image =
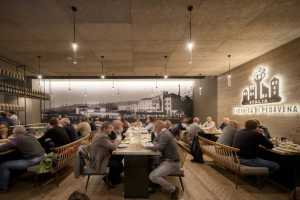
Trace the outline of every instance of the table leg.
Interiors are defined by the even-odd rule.
[[[148,193],[149,180],[148,178],[150,163],[150,157],[146,156],[134,156],[128,155],[130,156],[125,156],[124,161],[125,161],[124,168],[125,166],[124,173],[124,197],[127,198],[148,198],[149,194]]]

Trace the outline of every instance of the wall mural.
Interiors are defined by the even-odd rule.
[[[78,115],[97,116],[103,118],[108,118],[112,119],[122,115],[126,118],[131,118],[136,117],[144,119],[147,115],[162,118],[180,119],[183,116],[192,116],[193,112],[193,103],[192,101],[194,80],[188,80],[184,79],[176,80],[171,79],[165,80],[105,80],[46,80],[40,83],[39,86],[49,92],[51,97],[50,103],[43,116],[49,115],[58,114]]]
[[[250,84],[247,88],[243,89],[242,94],[241,106],[233,106],[233,114],[239,115],[243,115],[248,114],[248,115],[261,114],[273,114],[271,115],[278,114],[296,114],[300,113],[300,105],[296,104],[287,103],[287,100],[283,98],[282,91],[282,81],[280,77],[274,75],[268,82],[268,68],[262,66],[258,66],[254,71],[250,79]]]

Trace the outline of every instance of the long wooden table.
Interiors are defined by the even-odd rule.
[[[143,137],[144,134],[141,134],[141,142],[134,142],[132,139],[133,136],[129,136],[127,139],[122,142],[122,145],[127,145],[127,147],[119,148],[111,154],[116,155],[124,156],[124,198],[141,198],[145,199],[149,197],[148,189],[149,183],[148,175],[151,169],[151,161],[153,156],[160,156],[160,153],[145,148],[143,144],[149,142],[148,135],[147,137]]]

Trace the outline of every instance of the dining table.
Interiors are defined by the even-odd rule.
[[[133,128],[128,129],[125,135],[127,135],[125,139],[121,143],[116,150],[111,153],[114,155],[124,156],[124,198],[127,199],[133,198],[136,199],[146,199],[150,196],[148,190],[150,182],[148,176],[151,170],[152,163],[153,157],[158,157],[162,154],[156,151],[150,150],[148,147],[154,146],[151,142],[151,135],[145,129],[141,128]]]
[[[296,187],[300,187],[300,171],[299,173],[300,165],[300,145],[295,144],[289,141],[285,142],[279,142],[277,141],[272,149],[267,149],[263,147],[262,146],[259,150],[259,156],[264,159],[273,161],[279,164],[280,166],[280,170],[271,175],[271,179],[272,179],[276,182],[284,186],[291,191],[295,189]]]

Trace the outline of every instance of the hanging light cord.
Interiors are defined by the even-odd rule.
[[[165,60],[165,66],[164,67],[165,75],[167,75],[167,65],[168,59],[167,61],[168,57],[169,56],[164,56]]]
[[[231,54],[228,54],[228,57],[227,55],[229,64],[228,69],[229,74],[231,71]]]
[[[193,6],[188,6],[189,16],[189,41],[193,40],[192,39],[192,14]]]
[[[41,75],[41,73],[40,60],[41,56],[38,56],[38,69],[39,73],[38,71],[39,75]]]
[[[101,56],[101,71],[103,76],[104,70],[104,66],[103,62],[104,56]]]
[[[76,16],[77,8],[74,6],[71,7],[71,8],[73,12],[73,42],[76,42]]]

